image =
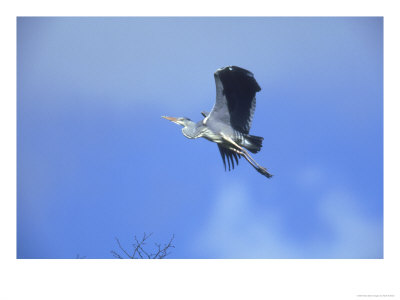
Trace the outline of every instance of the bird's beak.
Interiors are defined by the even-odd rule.
[[[164,118],[175,123],[177,123],[177,118],[173,117],[162,116],[162,118]]]

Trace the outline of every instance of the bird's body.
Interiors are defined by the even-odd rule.
[[[217,93],[216,101],[213,108],[210,113],[202,112],[204,119],[196,123],[187,118],[183,118],[163,117],[169,120],[183,126],[182,132],[185,137],[192,139],[203,137],[210,141],[217,143],[226,169],[226,159],[230,170],[234,168],[234,159],[238,165],[238,158],[243,157],[260,173],[269,178],[273,176],[264,168],[258,165],[255,161],[249,154],[246,149],[253,153],[256,153],[261,150],[263,138],[249,134],[256,103],[255,94],[261,90],[252,73],[244,69],[235,66],[231,66],[219,69],[214,73]]]

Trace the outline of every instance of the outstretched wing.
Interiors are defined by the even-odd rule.
[[[214,74],[216,85],[216,101],[212,110],[205,121],[214,119],[224,123],[243,133],[249,133],[256,104],[255,93],[261,90],[261,89],[255,79],[253,74],[249,71],[236,66],[231,66],[216,70]]]
[[[226,171],[226,159],[227,161],[230,172],[231,169],[231,165],[232,167],[232,171],[234,168],[234,162],[233,158],[235,159],[237,166],[239,162],[238,158],[240,158],[240,155],[218,144],[218,146],[221,156],[222,157],[225,169]]]

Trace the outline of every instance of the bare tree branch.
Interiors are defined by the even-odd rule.
[[[114,257],[119,259],[123,259],[123,257],[119,255],[119,254],[114,251],[111,251],[111,253]]]
[[[161,244],[155,243],[156,249],[155,253],[150,252],[146,247],[148,239],[152,236],[153,233],[148,234],[144,233],[142,238],[139,240],[136,235],[134,237],[135,243],[131,245],[133,246],[133,251],[131,255],[121,244],[118,238],[116,239],[118,246],[122,252],[125,256],[125,257],[114,250],[110,251],[112,255],[116,258],[121,259],[125,258],[134,259],[162,259],[171,253],[168,251],[170,248],[174,248],[176,247],[172,244],[174,239],[174,234],[171,238],[167,244],[165,244],[162,248]]]
[[[130,258],[134,258],[128,254],[126,250],[122,247],[118,238],[115,238],[117,242],[119,247],[125,254],[127,256]]]

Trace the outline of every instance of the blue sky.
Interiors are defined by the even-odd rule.
[[[135,235],[153,232],[152,242],[166,243],[174,233],[174,246],[170,258],[383,258],[383,18],[279,18],[17,18],[17,258],[74,258],[77,254],[91,258],[112,258],[110,251],[116,249],[115,236],[128,248]],[[251,133],[265,138],[263,150],[253,157],[275,175],[270,181],[259,174],[242,159],[234,172],[225,172],[217,146],[205,140],[188,140],[180,133],[180,127],[160,118],[161,115],[184,116],[199,121],[201,110],[211,110],[215,97],[213,71],[226,65],[236,65],[252,71],[262,89],[257,95],[257,105]]]

